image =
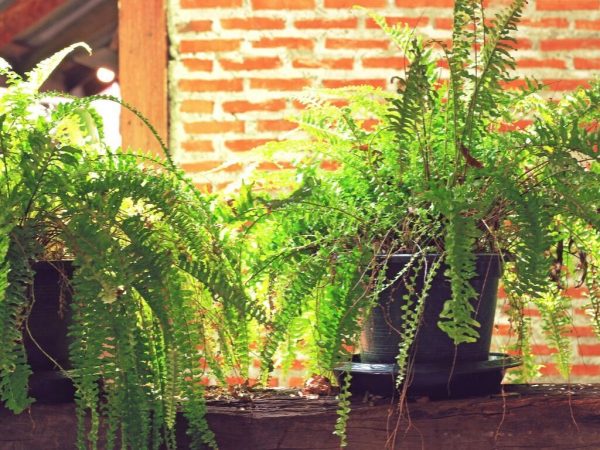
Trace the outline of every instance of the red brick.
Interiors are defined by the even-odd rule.
[[[534,344],[532,345],[531,346],[531,350],[534,355],[539,355],[544,356],[551,355],[557,353],[557,349],[549,347],[548,345],[540,344]]]
[[[307,108],[307,104],[306,106],[303,102],[296,100],[292,100],[292,107],[297,110],[306,110]]]
[[[567,28],[569,25],[569,21],[564,18],[542,18],[538,19],[522,19],[519,25],[523,27],[540,28]]]
[[[292,9],[314,9],[316,5],[314,0],[252,0],[251,4],[253,9],[257,10],[262,9],[281,9],[285,10]]]
[[[571,0],[567,1],[563,0],[536,0],[536,9],[542,11],[561,11],[584,10],[596,10],[600,8],[600,0]]]
[[[429,18],[424,16],[418,17],[385,17],[386,21],[390,26],[398,24],[402,24],[406,25],[411,28],[427,26],[429,22]],[[369,17],[366,21],[366,27],[376,29],[380,28],[378,24],[372,19]]]
[[[600,366],[596,365],[580,364],[573,364],[571,371],[572,376],[596,376],[600,375]]]
[[[187,58],[182,60],[182,62],[187,69],[191,71],[198,71],[211,72],[213,69],[213,60],[209,60],[192,58]]]
[[[563,39],[552,39],[542,40],[540,43],[540,49],[544,51],[578,50],[583,49],[600,49],[600,39],[571,38],[565,38]]]
[[[200,113],[209,114],[213,112],[214,102],[206,100],[186,100],[181,103],[180,112],[196,113]]]
[[[225,141],[225,146],[230,150],[236,152],[242,152],[249,151],[255,148],[265,144],[271,141],[270,139],[241,139],[237,140],[233,140]]]
[[[495,325],[494,326],[494,334],[495,334],[499,336],[510,336],[511,334],[511,329],[509,324],[497,324]]]
[[[584,298],[588,296],[589,294],[589,290],[585,287],[570,287],[564,292],[564,296],[565,295],[572,298]],[[592,61],[594,60],[589,60]]]
[[[244,123],[239,121],[200,121],[196,122],[184,123],[184,129],[186,133],[199,134],[226,133],[224,132],[244,132]]]
[[[234,51],[239,49],[241,41],[237,39],[209,39],[205,40],[183,40],[180,44],[180,53],[211,52]]]
[[[325,160],[320,163],[320,168],[324,170],[333,171],[334,171],[340,168],[341,164],[337,161]]]
[[[565,331],[565,336],[582,337],[595,337],[596,335],[592,326],[575,326],[566,332]]]
[[[503,299],[507,297],[506,292],[504,288],[505,287],[501,285],[498,290],[498,294],[497,294],[499,299]]]
[[[279,111],[285,109],[286,105],[286,101],[282,99],[275,99],[262,102],[251,102],[242,100],[238,101],[228,101],[223,103],[222,106],[223,110],[228,113],[243,113],[251,111]]]
[[[540,317],[541,315],[540,311],[534,308],[525,308],[522,310],[522,314],[527,317]]]
[[[352,58],[330,59],[317,59],[311,58],[305,57],[307,58],[299,58],[292,61],[292,66],[295,68],[322,68],[326,69],[347,70],[351,70],[354,66],[354,61]]]
[[[294,23],[295,27],[299,29],[333,29],[337,28],[342,29],[351,29],[356,28],[358,24],[358,20],[355,18],[350,18],[346,19],[316,19],[296,20]]]
[[[445,8],[452,8],[454,5],[454,0],[396,0],[395,2],[396,6],[401,7],[409,8],[422,7]]]
[[[289,377],[288,382],[287,380],[287,385],[292,388],[297,388],[304,387],[305,382],[304,378],[300,377]]]
[[[547,85],[550,90],[555,91],[571,91],[576,89],[580,87],[588,88],[590,85],[588,80],[582,79],[545,79],[541,81],[546,85]]]
[[[555,58],[547,59],[527,58],[517,60],[517,64],[519,68],[549,68],[566,69],[566,62],[563,60]]]
[[[226,378],[226,381],[228,385],[240,385],[244,383],[245,381],[246,380],[242,377],[238,376],[231,376]]]
[[[280,382],[279,378],[270,376],[272,377],[269,377],[267,385],[269,387],[278,387],[280,386]]]
[[[328,49],[387,49],[389,46],[389,41],[384,39],[359,39],[337,38],[327,38],[324,46]]]
[[[243,0],[180,0],[180,4],[182,8],[235,8],[243,6]]]
[[[199,141],[194,140],[192,141],[186,141],[182,143],[182,147],[185,151],[194,152],[202,152],[206,153],[214,151],[213,142],[209,140],[205,140]]]
[[[277,29],[281,29],[285,28],[285,22],[283,19],[273,18],[249,17],[251,18],[241,18],[221,19],[221,24],[224,29],[233,29],[256,30]]]
[[[240,79],[217,80],[182,79],[179,83],[180,90],[187,91],[197,92],[204,91],[241,91],[243,88],[243,81]]]
[[[527,83],[522,79],[517,79],[509,82],[501,82],[500,84],[506,89],[520,89],[525,88],[527,87]]]
[[[294,167],[291,163],[284,161],[276,161],[278,162],[270,161],[264,161],[258,164],[258,170],[267,171],[274,171],[287,169],[291,169]]]
[[[300,90],[311,85],[311,80],[304,78],[270,79],[272,78],[256,78],[250,80],[250,89],[261,89],[287,91]]]
[[[327,88],[338,88],[351,86],[362,85],[368,85],[376,87],[385,88],[387,85],[387,81],[382,79],[334,79],[329,79],[322,82],[323,86]]]
[[[600,20],[577,20],[576,19],[575,24],[576,29],[595,30],[600,30]]]
[[[449,30],[453,29],[453,19],[449,18],[436,18],[434,22],[434,26],[436,29]]]
[[[261,120],[257,122],[257,127],[258,131],[287,131],[295,129],[298,126],[294,123],[286,120]]]
[[[203,370],[205,370],[209,368],[207,360],[203,357],[200,357],[198,361],[198,366]]]
[[[510,41],[505,42],[507,45],[514,49],[531,49],[533,46],[532,40],[524,38],[518,38],[516,42]]]
[[[375,119],[367,119],[362,122],[361,127],[363,129],[367,131],[374,131],[376,127],[380,123],[379,120]]]
[[[449,64],[447,60],[445,59],[438,59],[436,62],[437,67],[447,69],[449,68]]]
[[[600,344],[579,344],[578,349],[579,355],[584,356],[600,356]]]
[[[239,172],[244,168],[242,164],[240,163],[229,163],[219,170],[219,171],[232,173]],[[228,183],[224,183],[216,186],[219,187],[217,188],[222,189],[228,185]]]
[[[526,128],[534,122],[531,120],[519,120],[512,123],[506,123],[504,122],[499,124],[499,131],[503,132],[510,131],[521,130]],[[499,297],[500,299],[500,295],[499,293]]]
[[[557,376],[561,375],[555,363],[548,363],[543,365],[540,369],[540,374],[544,376]]]
[[[324,6],[327,8],[351,8],[354,6],[362,6],[368,8],[376,8],[383,7],[387,5],[387,0],[324,0]]]
[[[251,58],[246,58],[240,61],[229,59],[222,59],[219,61],[222,68],[226,70],[238,71],[241,70],[267,70],[279,68],[282,64],[279,57],[255,57]]]
[[[507,6],[511,5],[514,1],[515,0],[483,0],[483,7],[486,8],[494,7]]]
[[[212,30],[212,20],[193,20],[181,25],[180,29],[179,27],[179,31],[184,33],[187,32],[204,32]]]
[[[375,68],[398,69],[403,69],[408,67],[408,60],[403,57],[373,57],[369,58],[362,58],[362,66],[365,68]]]
[[[291,369],[296,370],[304,370],[306,367],[304,363],[301,361],[296,359],[292,362],[291,367]]]
[[[187,172],[201,172],[215,169],[223,164],[223,161],[206,160],[208,161],[204,161],[189,163],[185,163],[181,164],[182,169]]]
[[[310,39],[299,38],[291,37],[280,37],[278,38],[264,37],[259,40],[252,43],[254,48],[271,48],[284,47],[292,49],[305,49],[312,50],[314,46],[314,42]]]

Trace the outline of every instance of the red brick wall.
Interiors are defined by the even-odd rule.
[[[170,30],[172,61],[170,69],[171,119],[171,145],[179,162],[203,189],[220,189],[241,177],[244,169],[252,163],[260,164],[252,148],[270,140],[283,138],[294,126],[286,120],[299,107],[294,98],[305,88],[322,86],[331,87],[366,83],[392,89],[389,80],[403,65],[403,59],[364,11],[351,9],[353,5],[359,4],[382,14],[394,21],[402,21],[432,37],[446,39],[450,33],[452,0],[169,0]],[[600,66],[600,0],[531,0],[526,9],[520,29],[517,57],[520,74],[535,76],[549,85],[556,95],[561,95],[595,76]],[[582,312],[582,299],[574,302],[574,318],[578,327],[573,340],[575,359],[574,379],[581,381],[600,374],[600,348],[590,336],[591,331]],[[496,344],[501,347],[505,325],[501,319]],[[536,349],[544,359],[548,349],[536,341]],[[507,0],[489,0],[491,6],[506,4]],[[552,376],[556,371],[549,364],[544,373]]]

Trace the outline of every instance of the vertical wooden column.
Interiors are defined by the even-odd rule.
[[[119,77],[122,99],[137,109],[149,119],[164,141],[168,143],[168,116],[167,71],[168,54],[166,0],[119,0]],[[145,125],[129,111],[123,110],[121,117],[121,131],[123,148],[141,149],[151,151],[156,154],[161,154],[160,146]]]

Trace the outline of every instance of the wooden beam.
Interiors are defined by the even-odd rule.
[[[26,30],[64,4],[66,0],[20,0],[12,4],[5,10],[0,13],[0,47],[2,47],[10,42],[18,35]]]
[[[95,49],[108,44],[106,40],[110,41],[110,37],[114,35],[118,25],[118,18],[117,3],[110,1],[104,1],[93,8],[80,18],[74,23],[65,28],[55,36],[30,51],[26,59],[22,59],[19,63],[20,70],[29,70],[36,64],[43,59],[49,56],[75,42],[85,42]],[[87,55],[87,52],[81,50],[79,54]]]
[[[413,450],[417,449],[434,450],[565,449],[600,449],[600,385],[543,385],[507,385],[505,395],[483,396],[459,399],[431,400],[426,397],[414,399],[406,404],[398,418],[398,405],[389,398],[374,397],[353,399],[350,417],[347,424],[348,450]],[[209,401],[207,418],[221,450],[254,449],[339,449],[339,438],[332,434],[337,417],[337,401],[331,396],[313,400],[281,395],[247,400]],[[183,423],[178,436],[185,437]]]
[[[375,397],[354,399],[347,428],[348,450],[413,450],[417,449],[434,450],[565,449],[600,449],[600,385],[508,385],[505,396],[485,396],[447,400],[416,399],[406,405],[402,418],[398,421],[397,404],[388,398]],[[339,439],[332,434],[337,417],[338,403],[335,397],[308,399],[284,393],[271,393],[237,399],[207,400],[207,419],[221,450],[339,449]],[[48,450],[74,449],[77,426],[74,403],[50,404],[34,403],[27,412],[15,416],[0,406],[0,449],[38,448]],[[178,448],[191,448],[184,418],[178,413],[177,422]],[[393,439],[395,429],[395,446],[390,445]],[[105,443],[101,442],[98,448],[105,448]]]
[[[143,3],[132,1],[119,1],[119,77],[122,98],[141,112],[154,126],[163,140],[168,141],[167,74],[168,50],[167,44],[166,0],[149,0]],[[144,124],[130,112],[123,110],[121,117],[121,131],[123,147],[150,151],[156,154],[162,153],[156,140]]]

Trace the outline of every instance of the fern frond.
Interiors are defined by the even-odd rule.
[[[20,86],[25,90],[36,93],[48,77],[64,59],[68,55],[78,48],[82,48],[91,54],[91,49],[87,44],[80,42],[71,45],[54,54],[37,64],[31,71],[26,74],[26,81]]]

